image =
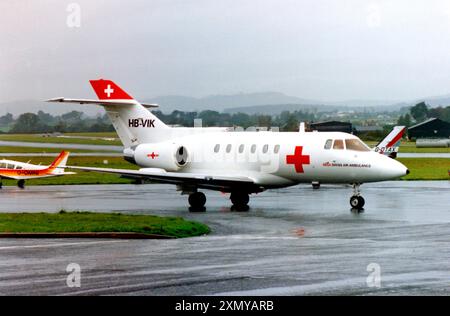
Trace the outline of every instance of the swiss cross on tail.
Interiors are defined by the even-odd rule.
[[[293,164],[295,167],[295,171],[298,173],[304,173],[303,166],[304,165],[310,164],[310,155],[304,155],[302,154],[303,146],[295,146],[295,151],[293,155],[287,155],[286,158],[286,164]]]
[[[95,92],[100,100],[131,100],[134,98],[128,94],[118,86],[114,82],[110,80],[98,79],[100,80],[89,80]]]

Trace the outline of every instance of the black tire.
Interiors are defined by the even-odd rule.
[[[365,204],[365,201],[363,197],[362,196],[358,196],[358,198],[361,210],[364,206]]]
[[[22,180],[19,180],[17,184],[19,188],[24,189],[25,187],[25,180],[21,179]]]
[[[230,194],[230,199],[233,205],[248,205],[249,201],[249,195],[246,193],[238,192],[234,192]]]
[[[200,192],[196,192],[189,195],[188,201],[191,206],[190,210],[191,209],[196,210],[200,210],[204,209],[204,205],[206,204],[206,197],[204,193]]]
[[[352,196],[350,199],[350,204],[352,208],[360,210],[362,207],[361,203],[364,204],[364,199],[361,198],[363,197],[356,196]]]

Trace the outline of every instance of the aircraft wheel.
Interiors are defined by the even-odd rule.
[[[22,180],[19,180],[17,184],[19,188],[24,189],[25,187],[25,180],[21,179]]]
[[[358,196],[358,198],[360,205],[361,209],[364,207],[365,203],[365,201],[363,197],[362,196]]]
[[[237,192],[232,192],[230,196],[230,199],[233,205],[231,209],[240,212],[244,212],[249,210],[249,205],[248,207],[249,200],[249,196],[247,193]]]
[[[313,189],[319,189],[320,187],[320,183],[318,182],[312,182],[312,185]]]
[[[204,206],[206,202],[206,197],[204,193],[200,192],[197,192],[190,194],[188,200],[191,207],[188,209],[192,212],[199,212],[204,211],[206,210]]]
[[[2,189],[2,182],[0,182],[0,189]]]
[[[360,210],[362,209],[365,203],[365,201],[363,197],[361,196],[352,196],[350,199],[350,204],[352,208]]]

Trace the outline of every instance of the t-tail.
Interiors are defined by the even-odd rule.
[[[112,81],[100,79],[98,80],[90,80],[90,83],[100,101],[112,101],[116,103],[103,105],[115,128],[119,137],[125,148],[133,148],[142,143],[150,143],[160,141],[165,131],[168,127],[147,109],[158,106],[153,104],[142,104],[137,101],[129,94]]]
[[[395,126],[391,132],[380,142],[372,149],[374,151],[392,158],[395,159],[401,143],[401,140],[406,129],[406,126]]]
[[[144,143],[154,143],[168,138],[170,128],[147,109],[157,107],[157,105],[141,103],[135,100],[130,94],[126,92],[111,80],[98,79],[89,81],[99,100],[91,99],[79,99],[57,98],[46,100],[49,102],[61,102],[85,104],[93,104],[100,105],[104,107],[126,151],[128,148],[133,149],[138,145]]]

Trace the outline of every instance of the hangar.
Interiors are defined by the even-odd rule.
[[[449,123],[438,118],[430,118],[430,119],[412,126],[408,128],[408,136],[410,139],[425,138],[450,138],[450,123]]]
[[[350,122],[330,121],[324,121],[322,122],[310,123],[310,129],[313,130],[321,131],[334,132],[342,132],[351,133],[353,132],[353,128],[351,123]]]

